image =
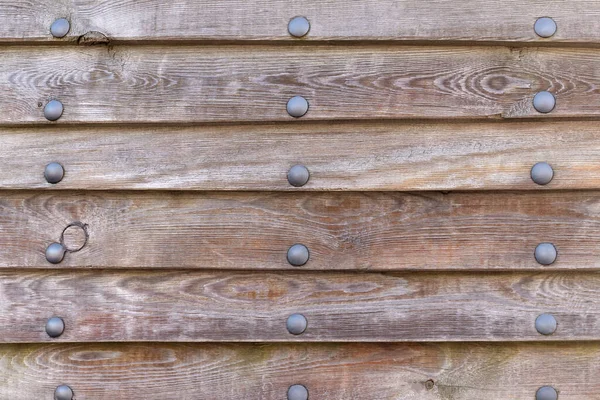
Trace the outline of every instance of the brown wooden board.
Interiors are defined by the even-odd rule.
[[[96,46],[88,47],[26,46],[9,46],[1,49],[0,78],[5,84],[0,95],[0,124],[137,123],[178,123],[266,121],[300,122],[286,113],[287,100],[297,95],[306,97],[310,105],[309,111],[300,121],[321,120],[470,118],[493,119],[575,117],[600,117],[600,98],[595,91],[600,85],[600,55],[596,49],[566,49],[487,47],[344,46]],[[548,90],[556,94],[556,108],[550,114],[541,114],[534,110],[532,100],[536,92]],[[48,122],[43,115],[43,107],[51,99],[59,99],[64,105],[64,115],[56,122]]]
[[[600,340],[600,277],[598,273],[569,272],[476,274],[472,273],[421,273],[389,274],[273,272],[129,271],[33,271],[13,270],[0,272],[0,342],[203,341],[285,342],[292,341],[418,342],[433,341],[551,341]],[[551,313],[559,323],[554,335],[542,336],[535,328],[536,317],[544,313]],[[309,325],[302,335],[292,335],[286,328],[287,317],[297,313],[304,315]],[[63,318],[66,327],[62,336],[52,339],[45,332],[46,320],[54,315]]]
[[[541,123],[528,121],[515,123],[391,123],[291,124],[247,126],[161,127],[80,127],[6,128],[0,131],[0,163],[4,172],[0,176],[0,187],[6,189],[76,189],[96,190],[119,189],[215,190],[340,190],[344,191],[403,190],[591,189],[600,188],[600,160],[597,149],[600,143],[600,131],[596,122],[559,122]],[[535,184],[530,177],[531,167],[538,162],[548,162],[554,168],[554,179],[546,187]],[[309,181],[303,188],[293,188],[286,179],[287,171],[295,164],[304,164],[312,174]],[[42,173],[48,162],[60,162],[65,168],[65,178],[57,185],[47,183]]]
[[[310,250],[310,259],[300,270],[515,270],[600,269],[600,192],[555,192],[399,193],[281,193],[249,192],[245,193],[201,192],[52,192],[4,191],[0,197],[0,267],[68,268],[95,267],[117,268],[298,269],[287,262],[287,249],[298,242]],[[45,250],[50,243],[60,241],[63,230],[75,221],[85,225],[90,239],[79,252],[67,253],[61,264],[53,265],[46,261]],[[553,243],[559,251],[556,263],[542,267],[534,258],[534,247],[543,242]],[[65,241],[67,247],[74,250],[83,244],[85,234]]]
[[[56,18],[69,17],[72,27],[65,41],[76,41],[80,37],[97,31],[112,40],[140,41],[171,40],[294,40],[287,32],[288,20],[298,15],[306,16],[311,22],[310,33],[302,40],[387,40],[410,41],[432,40],[444,42],[497,42],[574,43],[595,44],[600,41],[600,5],[595,0],[544,1],[540,0],[526,1],[471,0],[453,1],[443,0],[419,1],[369,0],[365,1],[317,0],[294,2],[283,0],[231,0],[227,1],[191,0],[163,1],[159,0],[133,1],[95,1],[81,0],[62,2],[51,0],[33,0],[25,2],[2,0],[0,6],[3,23],[0,27],[0,40],[11,42],[34,41],[58,41],[50,36],[49,27]],[[537,17],[553,16],[558,25],[557,33],[550,39],[542,39],[535,34],[533,27]]]
[[[309,391],[310,399],[348,400],[448,400],[452,399],[479,400],[534,399],[536,390],[541,386],[552,385],[559,391],[561,400],[594,400],[600,388],[595,376],[600,364],[600,349],[596,343],[494,344],[299,344],[260,345],[212,344],[136,344],[16,345],[0,345],[0,397],[8,399],[33,400],[50,399],[57,384],[69,384],[74,391],[77,400],[152,399],[238,400],[243,399],[281,400],[286,398],[287,387],[302,383]]]

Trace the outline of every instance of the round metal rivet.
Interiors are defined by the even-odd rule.
[[[306,330],[307,326],[307,319],[301,314],[293,314],[288,317],[287,322],[287,328],[289,332],[294,335],[300,335]]]
[[[537,35],[541,37],[546,38],[553,36],[556,32],[557,28],[557,24],[552,18],[546,17],[542,17],[537,20],[534,25],[534,30]]]
[[[310,177],[310,173],[306,167],[302,165],[296,165],[289,169],[287,177],[288,181],[291,185],[297,187],[301,187],[305,185],[308,181]]]
[[[310,28],[310,24],[306,17],[298,16],[289,21],[288,28],[288,32],[293,36],[299,38],[305,36],[309,32]]]
[[[53,36],[57,38],[61,38],[65,36],[66,36],[70,29],[70,24],[68,20],[64,18],[61,18],[56,20],[51,24],[50,31]]]
[[[295,384],[295,385],[290,386],[287,393],[287,399],[290,400],[308,400],[309,396],[308,389],[304,386],[299,384]]]
[[[47,247],[46,252],[46,257],[47,261],[53,264],[58,264],[63,260],[66,249],[62,244],[58,243],[52,243]]]
[[[48,318],[45,329],[47,334],[51,337],[54,338],[59,337],[64,332],[65,326],[64,322],[61,318],[57,317],[53,317],[49,319]]]
[[[545,185],[549,183],[553,178],[554,173],[552,167],[548,163],[544,162],[539,162],[534,165],[531,170],[531,178],[536,184],[541,185]]]
[[[56,162],[52,162],[47,164],[44,171],[44,176],[48,183],[55,184],[59,182],[63,179],[64,175],[64,169],[62,165]]]
[[[55,389],[55,393],[54,396],[55,400],[72,400],[74,395],[72,390],[69,386],[65,385],[60,385]]]
[[[307,112],[309,108],[308,101],[304,97],[300,96],[295,96],[290,99],[287,104],[287,111],[290,116],[297,118],[304,116]]]
[[[294,266],[301,266],[305,265],[308,261],[310,257],[309,251],[307,247],[301,244],[295,244],[288,249],[287,255],[287,259],[290,264]]]
[[[556,331],[557,327],[557,322],[555,318],[550,314],[541,314],[536,318],[535,325],[536,329],[540,334],[545,335],[551,335]]]
[[[558,394],[556,390],[553,387],[549,386],[544,386],[539,389],[536,393],[536,400],[557,400],[558,398]]]
[[[556,104],[556,100],[553,94],[547,91],[542,91],[537,93],[534,97],[533,101],[533,105],[536,110],[541,113],[550,113],[554,109]]]
[[[44,109],[44,117],[50,121],[55,121],[59,119],[63,113],[63,105],[60,101],[56,100],[51,100],[51,101],[47,103]]]
[[[555,246],[551,243],[540,243],[536,248],[534,254],[535,258],[537,262],[543,265],[550,265],[556,261],[557,255],[557,251]]]

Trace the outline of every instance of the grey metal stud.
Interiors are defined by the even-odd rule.
[[[44,109],[44,117],[50,121],[55,121],[57,120],[62,116],[63,112],[63,105],[60,101],[56,100],[51,100],[51,101],[47,103]]]
[[[288,317],[286,325],[287,325],[287,329],[291,334],[296,335],[300,335],[306,330],[307,326],[307,319],[301,314],[293,314]]]
[[[62,244],[58,243],[52,243],[47,247],[46,252],[46,257],[47,261],[53,264],[58,264],[63,260],[66,249]]]
[[[310,172],[305,166],[301,165],[295,165],[289,169],[287,176],[288,181],[292,186],[297,187],[301,187],[305,185],[309,180],[310,176]]]
[[[550,265],[556,261],[557,255],[557,250],[555,246],[551,243],[539,243],[536,247],[534,254],[535,258],[537,262],[543,265]]]
[[[536,318],[535,325],[536,329],[540,334],[545,335],[550,335],[554,333],[557,328],[557,322],[553,315],[545,313],[540,315]]]
[[[55,393],[54,396],[55,400],[72,400],[74,395],[72,390],[69,386],[65,385],[60,385],[55,389]]]
[[[542,17],[537,20],[534,25],[534,30],[537,35],[543,38],[547,38],[552,36],[556,33],[557,29],[557,24],[552,18],[548,17]]]
[[[68,20],[64,18],[61,18],[54,21],[51,26],[50,29],[52,36],[59,38],[66,36],[70,29],[70,24]]]
[[[307,112],[309,108],[308,101],[304,97],[300,96],[296,96],[288,100],[287,106],[287,111],[290,116],[297,118],[304,116]]]
[[[290,400],[308,400],[309,396],[308,389],[304,386],[299,384],[295,384],[295,385],[290,386],[287,393],[287,399]]]
[[[63,179],[64,175],[64,169],[62,165],[56,162],[52,162],[47,164],[44,171],[44,176],[48,183],[55,184],[59,182]]]
[[[307,18],[302,16],[298,16],[291,19],[288,24],[288,32],[293,36],[299,38],[305,36],[309,32],[310,28],[310,24]]]
[[[536,400],[557,400],[558,398],[558,394],[556,390],[553,387],[549,386],[545,386],[540,388],[539,388],[537,392],[536,393]]]
[[[64,322],[61,318],[57,317],[51,317],[47,322],[45,328],[46,332],[50,337],[55,338],[60,336],[64,332],[65,326]]]
[[[539,91],[534,97],[533,101],[533,105],[536,110],[541,113],[549,113],[555,108],[556,102],[555,96],[551,93],[547,91]]]
[[[287,255],[287,259],[290,264],[294,266],[301,266],[305,265],[308,261],[310,257],[309,251],[307,247],[301,244],[295,244],[288,249]]]
[[[544,162],[539,162],[534,165],[531,170],[531,178],[536,184],[541,185],[545,185],[549,183],[553,178],[554,173],[552,167],[548,163]]]

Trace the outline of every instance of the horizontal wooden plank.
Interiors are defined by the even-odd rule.
[[[406,273],[402,274],[318,273],[287,272],[275,273],[176,271],[91,271],[87,272],[11,270],[0,272],[0,342],[15,342],[206,341],[278,342],[289,341],[363,341],[367,342],[386,341],[561,341],[600,340],[600,275],[596,273],[571,272],[474,274],[470,273]],[[544,313],[551,313],[559,323],[556,332],[549,336],[540,335],[535,328],[536,317]],[[287,317],[297,313],[304,315],[309,325],[301,335],[292,335],[286,328]],[[45,332],[46,319],[56,315],[64,320],[65,332],[53,340]]]
[[[241,269],[296,269],[287,262],[287,249],[295,243],[305,244],[311,257],[301,270],[513,270],[600,269],[600,263],[600,192],[591,192],[425,193],[311,193],[129,192],[48,192],[4,191],[0,197],[0,267],[71,268],[89,267]],[[75,221],[85,224],[89,238],[84,247],[76,253],[67,253],[62,263],[54,265],[46,261],[45,250],[49,244],[60,241],[63,230]],[[551,241],[559,251],[555,263],[547,267],[538,264],[533,255],[536,245]],[[76,236],[65,243],[70,249],[79,248],[85,238]]]
[[[217,190],[340,190],[345,191],[408,190],[587,189],[600,188],[600,166],[596,149],[600,141],[600,133],[595,122],[570,122],[557,121],[550,123],[394,123],[310,124],[241,126],[114,128],[48,127],[43,129],[9,128],[0,131],[0,163],[5,173],[0,176],[0,189],[78,189],[95,190],[118,189]],[[548,162],[554,168],[554,179],[546,187],[535,184],[530,177],[531,166],[540,161]],[[304,164],[310,171],[310,180],[303,188],[295,188],[288,183],[287,172],[294,164]],[[57,186],[47,183],[42,173],[48,162],[60,162],[66,170],[64,179]]]
[[[0,397],[8,399],[35,400],[50,398],[57,384],[71,385],[78,400],[151,399],[161,400],[166,398],[230,400],[247,399],[280,400],[285,398],[289,386],[300,383],[307,388],[311,399],[348,400],[413,399],[430,400],[533,399],[539,387],[551,385],[559,391],[561,400],[587,400],[597,398],[600,387],[595,377],[600,364],[600,349],[597,343],[493,344],[287,344],[283,345],[189,344],[153,344],[149,345],[135,344],[31,345],[0,345]]]
[[[294,96],[304,96],[310,104],[309,111],[300,121],[343,119],[465,118],[600,117],[600,98],[595,91],[600,85],[600,55],[596,49],[564,49],[484,47],[346,46],[252,46],[165,46],[25,47],[11,46],[0,49],[0,78],[6,84],[0,95],[0,124],[52,123],[43,118],[43,106],[51,99],[59,99],[64,105],[64,113],[57,123],[187,123],[253,121],[293,121],[286,111],[287,100]],[[534,110],[531,99],[541,90],[555,92],[557,100],[556,108],[550,114],[541,114]]]
[[[595,0],[571,0],[567,2],[475,0],[458,2],[445,0],[419,1],[370,0],[357,2],[340,0],[291,2],[283,0],[231,0],[224,2],[204,0],[180,0],[168,2],[157,0],[147,0],[143,2],[114,0],[99,2],[80,0],[61,2],[49,0],[33,0],[25,2],[11,2],[4,0],[0,3],[0,13],[4,22],[0,28],[0,40],[12,42],[26,41],[53,41],[48,29],[55,18],[68,17],[73,25],[66,40],[76,40],[90,31],[101,32],[112,40],[293,40],[287,32],[287,21],[298,15],[306,16],[311,21],[311,29],[305,40],[408,40],[471,41],[595,43],[600,42],[600,5]],[[533,26],[538,17],[551,16],[558,22],[558,32],[550,39],[541,39],[534,33]]]

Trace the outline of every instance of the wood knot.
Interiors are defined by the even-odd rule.
[[[60,242],[68,252],[76,252],[81,250],[86,244],[88,240],[89,236],[87,229],[87,225],[77,221],[70,224],[64,229],[61,235]]]
[[[104,34],[100,32],[96,31],[90,31],[79,37],[77,43],[80,45],[86,45],[90,46],[95,45],[107,45],[110,43],[110,39]]]

